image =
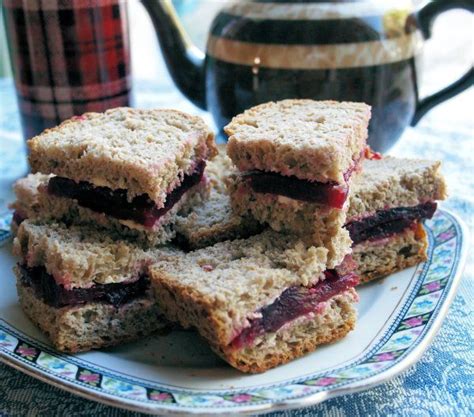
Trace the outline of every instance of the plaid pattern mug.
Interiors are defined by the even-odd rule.
[[[3,0],[3,9],[6,29],[24,135],[27,140],[45,129],[56,125],[67,118],[91,111],[103,111],[109,108],[129,105],[131,81],[130,76],[130,59],[128,25],[126,0]]]

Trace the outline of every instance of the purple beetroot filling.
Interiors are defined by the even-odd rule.
[[[343,292],[355,286],[359,283],[359,278],[355,273],[351,273],[341,276],[334,270],[325,271],[326,279],[319,282],[314,287],[295,286],[291,287],[286,290],[271,304],[262,308],[258,312],[262,316],[250,320],[250,326],[246,328],[232,340],[231,347],[235,349],[241,349],[252,344],[256,338],[267,333],[275,332],[287,323],[297,318],[313,312],[317,312],[318,305]]]
[[[334,208],[342,208],[347,198],[348,193],[348,189],[347,185],[340,185],[334,182],[323,183],[300,179],[295,176],[284,176],[277,173],[261,171],[251,171],[242,175],[249,183],[254,192],[261,193],[266,193],[279,195],[298,200],[307,202],[324,204]]]
[[[201,181],[204,171],[206,165],[206,161],[200,161],[197,165],[195,171],[189,175],[185,175],[181,184],[168,194],[163,208],[158,208],[155,203],[151,200],[147,194],[143,194],[134,198],[131,202],[127,200],[127,191],[123,189],[113,190],[107,187],[97,187],[87,181],[76,182],[70,179],[62,177],[55,177],[51,178],[48,184],[48,192],[53,195],[77,200],[79,205],[90,209],[97,212],[104,213],[115,218],[125,220],[131,220],[150,228],[176,204],[187,191],[196,185]]]
[[[15,210],[13,214],[13,216],[12,221],[18,226],[27,218],[21,213],[17,210]]]
[[[426,202],[413,207],[398,207],[385,210],[379,210],[372,216],[356,221],[349,222],[345,226],[349,233],[354,245],[366,240],[373,240],[390,236],[394,234],[399,233],[413,225],[414,223],[423,219],[431,219],[437,207],[437,202]]]
[[[64,286],[57,284],[52,275],[49,274],[43,266],[31,267],[27,267],[26,265],[18,264],[21,272],[21,280],[22,284],[33,289],[37,297],[42,299],[47,304],[57,308],[84,304],[90,302],[103,302],[117,307],[141,296],[143,296],[149,287],[149,279],[143,275],[137,280],[131,283],[123,283],[97,284],[89,288],[76,288],[69,290],[65,289]]]

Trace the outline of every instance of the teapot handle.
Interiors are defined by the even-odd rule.
[[[444,88],[438,92],[431,95],[418,101],[416,107],[415,113],[411,122],[411,126],[415,126],[424,115],[431,109],[442,102],[449,99],[463,91],[473,84],[474,80],[474,71],[472,67],[461,78]],[[470,11],[474,11],[474,5],[472,1],[468,0],[439,0],[426,3],[417,13],[417,17],[423,34],[426,39],[430,38],[432,25],[436,17],[442,13],[449,10],[458,8]]]

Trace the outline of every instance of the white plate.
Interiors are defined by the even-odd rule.
[[[320,348],[315,352],[286,365],[259,375],[245,375],[231,368],[214,355],[194,333],[187,331],[177,331],[166,336],[156,337],[110,349],[74,355],[65,355],[54,350],[45,338],[23,314],[17,303],[12,267],[16,261],[10,254],[11,246],[4,232],[4,245],[0,249],[1,292],[0,297],[0,359],[17,369],[53,385],[90,399],[133,410],[157,414],[178,413],[226,414],[233,413],[251,413],[306,406],[320,402],[334,396],[369,388],[394,376],[417,361],[438,330],[456,290],[467,251],[466,230],[458,218],[444,210],[438,210],[433,219],[426,223],[429,239],[429,261],[360,288],[359,318],[356,329],[340,342]],[[9,223],[3,215],[3,228]]]

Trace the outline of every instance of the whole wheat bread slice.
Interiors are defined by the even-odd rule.
[[[209,199],[203,199],[185,214],[177,216],[175,228],[177,232],[179,243],[189,249],[196,249],[210,246],[222,241],[249,237],[262,231],[264,226],[250,216],[240,215],[233,210],[229,198],[227,186],[229,175],[237,170],[226,154],[226,145],[218,145],[219,153],[206,167],[206,176],[210,183],[211,189]]]
[[[167,194],[179,184],[185,174],[191,174],[199,161],[214,157],[216,151],[213,134],[201,118],[175,110],[160,109],[146,110],[127,108],[115,108],[102,113],[89,113],[67,120],[55,128],[49,129],[28,141],[29,151],[29,161],[33,172],[58,175],[77,181],[84,181],[100,186],[126,190],[129,199],[146,193],[159,207],[163,207]]]
[[[237,167],[242,171],[260,170],[279,173],[285,176],[296,176],[297,178],[311,181],[345,183],[344,175],[356,164],[365,148],[366,144],[368,122],[370,118],[370,106],[360,103],[290,99],[258,105],[238,115],[224,128],[229,137],[227,152]]]
[[[126,240],[114,240],[102,231],[93,228],[82,226],[73,226],[67,227],[59,223],[43,224],[37,224],[29,220],[24,220],[20,225],[13,244],[13,253],[20,258],[22,263],[29,267],[43,266],[58,284],[63,285],[66,289],[77,288],[87,288],[97,284],[106,284],[132,281],[147,272],[148,265],[173,249],[167,247],[145,250],[138,245]]]

